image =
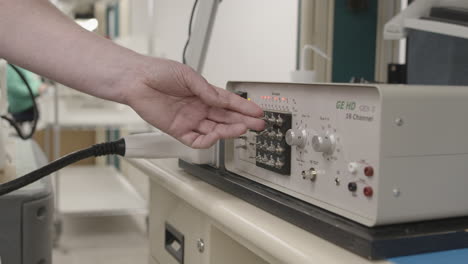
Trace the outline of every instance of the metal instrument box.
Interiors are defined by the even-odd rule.
[[[468,142],[466,138],[468,134],[468,88],[453,86],[421,86],[358,84],[299,84],[232,82],[227,85],[229,91],[246,93],[247,98],[261,106],[266,112],[267,130],[260,132],[249,131],[240,138],[226,141],[223,156],[226,170],[365,225],[372,226],[463,216],[468,215]]]

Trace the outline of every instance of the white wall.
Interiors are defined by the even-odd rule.
[[[130,15],[131,27],[130,31],[132,35],[138,36],[142,36],[142,35],[146,36],[148,33],[148,29],[149,23],[147,5],[148,7],[148,1],[146,0],[130,0],[130,10],[131,8]]]
[[[225,83],[229,80],[272,81],[285,82],[290,81],[289,73],[295,69],[297,26],[297,0],[223,0],[220,4],[203,74],[210,82],[221,87],[225,87]],[[156,0],[155,13],[156,19],[154,27],[156,39],[155,44],[155,55],[181,61],[182,51],[186,40],[190,13],[194,0]]]

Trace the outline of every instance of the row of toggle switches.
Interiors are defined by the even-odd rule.
[[[285,148],[281,146],[281,143],[277,143],[276,145],[272,142],[268,143],[267,141],[263,142],[258,142],[258,147],[260,150],[267,151],[273,153],[273,152],[279,155],[281,155],[285,150]]]
[[[269,157],[265,154],[262,156],[260,153],[258,156],[257,154],[256,161],[259,163],[274,167],[278,169],[281,169],[284,165],[285,163],[278,157],[277,156],[276,161],[272,155],[269,156]]]
[[[276,129],[276,130],[270,127],[266,130],[262,132],[262,135],[268,137],[272,139],[277,140],[279,141],[283,139],[284,135],[281,131],[280,129]]]
[[[283,125],[284,121],[280,114],[276,114],[272,113],[271,114],[265,113],[263,120],[267,122],[267,125],[273,126],[277,126],[281,127]]]
[[[290,175],[291,157],[291,148],[286,141],[286,132],[291,129],[292,117],[290,113],[275,112],[269,111],[264,111],[264,119],[266,122],[266,129],[258,133],[255,140],[256,149],[256,166],[284,175]]]

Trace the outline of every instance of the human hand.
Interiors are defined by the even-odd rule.
[[[260,130],[264,129],[265,123],[259,118],[263,116],[263,110],[257,105],[223,89],[210,85],[206,80],[189,67],[174,61],[152,58],[142,69],[142,78],[132,81],[130,88],[125,96],[127,104],[131,106],[142,118],[154,126],[174,137],[186,145],[195,148],[207,148],[215,144],[217,140],[224,138],[233,138],[245,133],[247,129]]]
[[[220,138],[236,137],[249,129],[262,130],[265,123],[257,117],[262,116],[262,110],[256,105],[226,91],[212,86],[191,69],[176,62],[143,56],[103,38],[80,27],[57,9],[47,0],[26,1],[8,0],[0,0],[0,57],[56,82],[97,97],[129,105],[146,121],[189,146],[196,148],[206,148],[212,145]]]

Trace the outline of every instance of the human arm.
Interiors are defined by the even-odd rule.
[[[173,61],[147,57],[126,49],[81,28],[55,8],[46,0],[0,0],[0,56],[12,62],[48,78],[52,79],[78,90],[101,98],[129,105],[146,121],[173,136],[185,144],[197,148],[205,148],[211,146],[220,138],[236,137],[249,129],[262,130],[265,122],[257,118],[264,114],[258,106],[222,89],[212,86],[190,68]]]

